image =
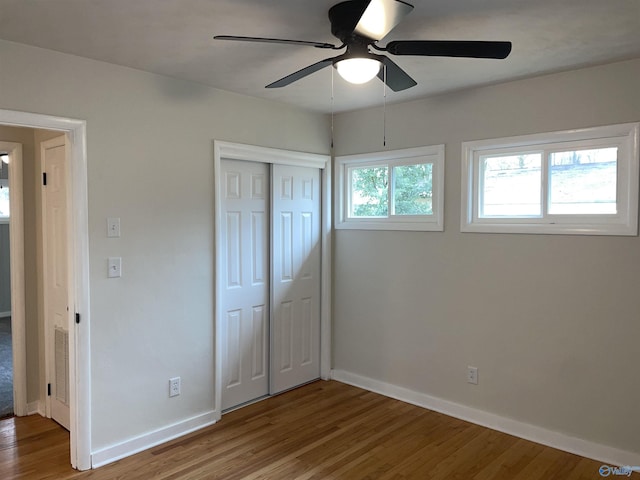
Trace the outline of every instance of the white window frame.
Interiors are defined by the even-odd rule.
[[[432,231],[444,231],[443,215],[444,205],[444,169],[445,149],[444,145],[436,145],[404,149],[353,155],[336,156],[336,165],[336,225],[336,229],[383,230]],[[349,169],[355,167],[387,166],[389,174],[389,196],[392,191],[392,168],[398,166],[415,165],[423,163],[432,163],[432,215],[390,215],[386,217],[368,218],[355,218],[349,216],[350,191],[349,178]],[[392,207],[390,198],[389,206],[390,212]]]
[[[638,195],[640,122],[615,125],[486,140],[462,142],[462,179],[461,232],[545,234],[604,235],[623,235],[630,236],[638,234]],[[614,147],[618,147],[617,178],[617,214],[555,215],[547,213],[549,180],[546,174],[549,154],[560,150]],[[542,215],[527,217],[480,217],[478,213],[481,194],[479,184],[480,167],[479,162],[482,155],[542,152],[542,172],[541,187]]]

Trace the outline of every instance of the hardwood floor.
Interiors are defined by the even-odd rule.
[[[530,442],[356,388],[335,382],[317,382],[227,414],[218,424],[93,471],[77,472],[69,467],[68,433],[52,421],[36,416],[10,419],[0,422],[0,479],[92,479],[99,480],[132,479],[187,480],[200,479],[306,479],[378,479],[553,480],[598,479],[601,463]]]

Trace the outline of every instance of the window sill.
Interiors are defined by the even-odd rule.
[[[638,234],[636,225],[605,224],[601,225],[587,224],[556,224],[522,223],[493,223],[487,222],[470,224],[463,222],[461,226],[461,232],[466,233],[491,233],[514,234],[538,234],[592,235],[625,236],[635,236]]]
[[[389,231],[393,230],[404,231],[444,231],[444,227],[442,223],[434,222],[419,222],[397,221],[385,219],[376,221],[366,220],[351,220],[344,222],[340,222],[336,223],[335,228],[339,230],[341,229],[348,230],[372,230]]]

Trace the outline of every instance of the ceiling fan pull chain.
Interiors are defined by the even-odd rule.
[[[331,68],[331,148],[333,151],[334,145],[334,72],[334,68]]]
[[[386,105],[387,87],[386,89],[387,83],[387,69],[386,64],[383,64],[383,75],[384,79],[383,84],[383,147],[386,147]]]

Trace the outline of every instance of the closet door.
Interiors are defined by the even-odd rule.
[[[271,393],[275,394],[316,379],[320,377],[320,277],[321,255],[320,232],[321,221],[320,214],[320,170],[312,168],[274,165],[272,167],[272,262],[271,281],[272,298],[271,345]]]
[[[222,255],[219,259],[224,276],[221,302],[223,376],[222,381],[222,409],[228,409],[269,394],[269,339],[269,221],[269,168],[267,164],[241,161],[222,160],[222,213],[220,238]]]

